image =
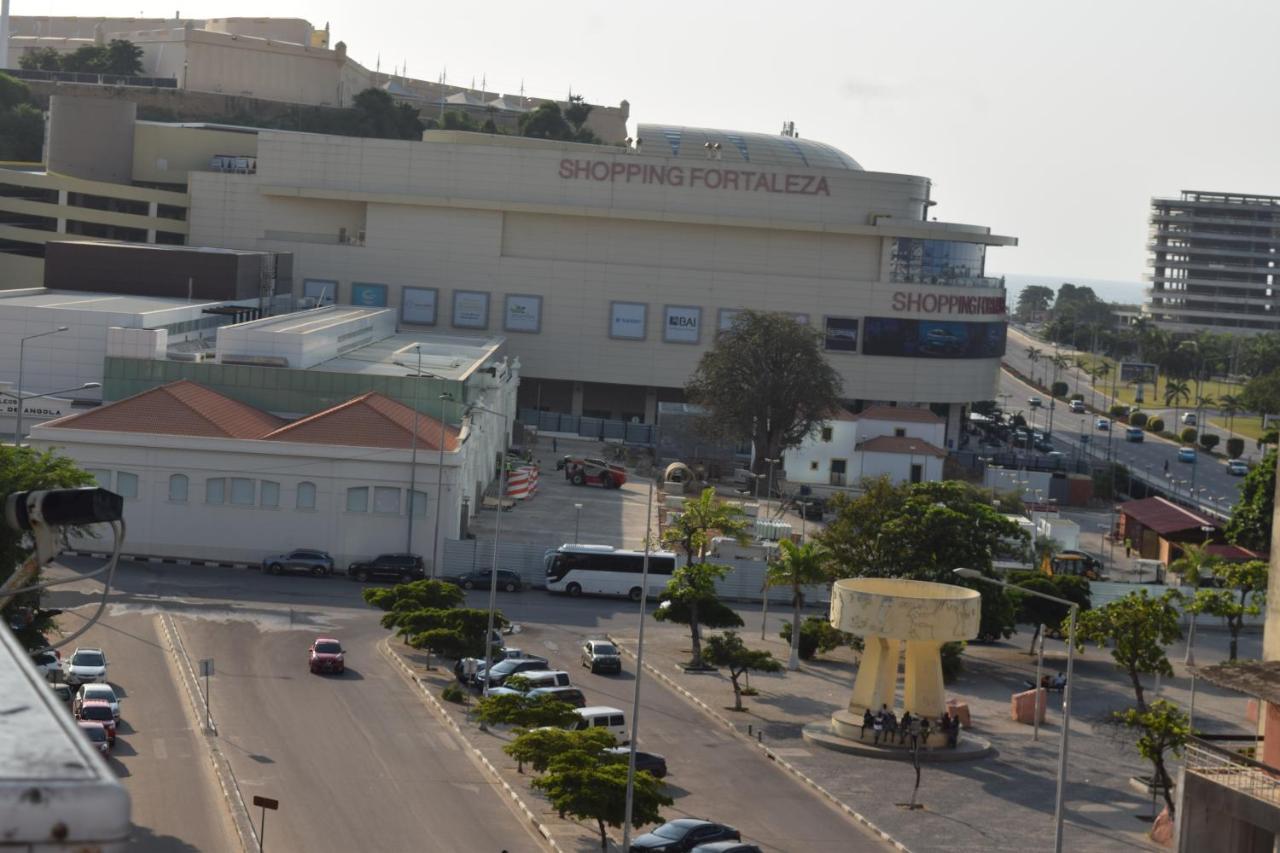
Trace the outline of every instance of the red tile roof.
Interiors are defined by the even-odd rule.
[[[1210,526],[1217,529],[1219,525],[1211,518],[1180,506],[1160,497],[1152,497],[1123,503],[1119,506],[1120,512],[1147,528],[1161,535]]]
[[[899,436],[880,436],[862,442],[857,445],[857,450],[864,452],[894,453],[899,454],[930,455],[940,458],[946,458],[947,452],[924,440]]]
[[[287,422],[281,419],[188,380],[178,380],[86,412],[71,415],[43,424],[48,427],[186,436],[251,439],[260,439]]]
[[[1268,555],[1235,545],[1226,543],[1210,543],[1205,549],[1208,554],[1231,562],[1240,562],[1258,559],[1266,560]]]
[[[874,405],[851,417],[855,419],[926,423],[943,423],[943,419],[928,409],[916,407],[896,407],[881,405]]]
[[[415,410],[377,392],[369,392],[346,402],[285,425],[265,436],[265,440],[368,447],[411,448],[415,415]],[[440,451],[441,421],[428,415],[417,414],[418,449]],[[445,426],[444,431],[445,450],[454,451],[460,446],[457,428]]]
[[[842,407],[836,407],[828,412],[826,416],[829,421],[854,421],[858,417]]]

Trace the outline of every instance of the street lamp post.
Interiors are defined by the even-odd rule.
[[[575,515],[575,529],[574,544],[579,544],[580,522],[581,511],[584,505],[580,503],[574,503]]]
[[[23,406],[26,401],[56,396],[82,390],[101,389],[101,382],[88,382],[74,388],[52,391],[39,394],[22,395],[18,392],[0,392],[0,396],[12,397],[16,402],[16,414],[19,419],[18,433],[22,432],[21,419]],[[18,437],[15,437],[15,447],[19,444]]]
[[[1078,606],[1075,602],[1022,587],[1018,587],[995,578],[988,577],[976,570],[965,568],[958,568],[953,571],[958,576],[982,581],[994,585],[1017,590],[1021,593],[1052,601],[1069,608],[1068,649],[1066,680],[1063,690],[1063,715],[1057,776],[1057,786],[1055,803],[1054,853],[1063,853],[1064,800],[1068,754],[1073,672]]]
[[[27,336],[20,338],[19,363],[17,386],[15,390],[18,401],[14,443],[15,447],[20,446],[23,435],[22,431],[23,413],[23,401],[27,399],[23,395],[25,341],[67,331],[69,327],[64,325],[51,330]]]
[[[439,395],[440,405],[440,418],[441,428],[440,433],[435,522],[434,528],[433,543],[432,578],[436,578],[439,574],[438,567],[441,535],[440,530],[441,507],[443,502],[443,466],[445,449],[446,429],[445,402],[454,400],[452,394],[446,392]]]
[[[507,415],[474,404],[469,407],[468,411],[482,411],[503,419],[503,437],[500,467],[498,503],[490,581],[488,608],[488,618],[485,645],[485,672],[489,674],[492,664],[493,648],[494,644],[493,640],[496,606],[497,575],[501,537],[501,523],[503,512],[503,503],[506,496],[507,478],[507,461],[510,433],[510,423]]]
[[[416,386],[414,396],[414,416],[411,440],[411,465],[407,511],[406,553],[412,554],[413,527],[416,481],[416,464],[420,401],[419,386]],[[416,366],[412,366],[400,360],[392,361],[396,366],[415,370],[414,377],[420,380],[425,378],[438,379],[443,377],[422,370],[421,361],[422,356],[420,343],[414,346],[417,356]],[[436,539],[439,540],[439,508],[440,488],[437,492]],[[444,420],[442,405],[441,410],[442,437],[441,446],[441,475],[442,472]],[[435,562],[437,552],[433,549],[432,578],[436,573]]]
[[[622,851],[630,850],[634,794],[634,785],[639,716],[640,712],[640,690],[643,671],[643,657],[646,608],[648,596],[648,576],[652,528],[654,485],[652,480],[649,485],[641,585],[642,592],[639,605],[639,626],[636,657],[636,672],[633,696],[632,725],[629,748],[628,770],[624,814]]]
[[[773,480],[774,465],[780,462],[780,459],[772,458],[767,458],[763,460],[769,464],[768,479],[765,500],[766,498],[766,508],[768,511],[766,517],[772,519],[772,511],[769,507],[769,502],[771,501]]]

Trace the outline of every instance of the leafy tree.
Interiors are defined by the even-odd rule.
[[[1202,448],[1207,452],[1211,452],[1220,442],[1220,436],[1212,433],[1202,433],[1199,438],[1199,442]]]
[[[1272,372],[1251,379],[1246,383],[1239,396],[1240,401],[1244,408],[1262,415],[1280,413],[1280,371],[1273,368]]]
[[[1165,423],[1162,418],[1156,417],[1147,421],[1146,427],[1150,432],[1158,434],[1163,432],[1165,427]]]
[[[551,761],[546,773],[532,782],[533,787],[543,792],[562,818],[567,815],[596,822],[600,833],[602,851],[608,852],[607,826],[621,827],[626,815],[625,810],[628,769],[627,764],[604,760],[586,751],[577,749],[562,753]],[[632,825],[636,827],[661,822],[660,807],[672,805],[672,799],[663,793],[659,782],[647,772],[637,772],[634,776],[632,810]]]
[[[1015,309],[1015,318],[1021,322],[1032,321],[1047,312],[1055,294],[1050,287],[1039,285],[1027,285],[1019,294]]]
[[[803,587],[827,582],[834,579],[835,567],[830,550],[819,542],[809,542],[802,545],[784,539],[779,542],[779,556],[768,568],[766,579],[766,587],[791,586],[793,614],[791,625],[796,641],[792,642],[788,668],[793,671],[798,669],[800,655],[801,613],[804,603]]]
[[[704,563],[697,563],[677,568],[663,591],[663,601],[654,614],[656,620],[688,625],[690,629],[692,649],[688,669],[705,669],[701,640],[701,626],[712,628],[739,628],[743,623],[737,613],[718,600],[714,582],[729,573],[727,567]]]
[[[822,334],[781,313],[745,310],[737,314],[731,327],[721,332],[701,358],[685,389],[688,398],[708,411],[700,426],[709,434],[732,440],[751,439],[754,450],[755,473],[762,473],[768,468],[767,458],[779,458],[782,451],[797,446],[840,407],[841,378],[821,353]]]
[[[419,580],[390,587],[366,588],[361,592],[365,602],[382,610],[399,612],[424,609],[456,607],[465,600],[465,593],[458,587],[453,584],[435,580]]]
[[[1140,733],[1136,744],[1140,754],[1153,764],[1155,780],[1161,785],[1169,816],[1173,818],[1175,814],[1175,804],[1172,795],[1173,784],[1167,769],[1165,755],[1179,756],[1191,734],[1190,718],[1174,704],[1159,698],[1148,708],[1129,709],[1115,714],[1116,720],[1122,725]]]
[[[1226,452],[1228,457],[1232,459],[1238,459],[1243,453],[1245,444],[1243,438],[1233,436],[1227,439],[1226,446]]]
[[[38,451],[31,448],[0,445],[0,495],[9,495],[18,492],[42,489],[72,488],[94,484],[94,478],[69,458],[52,451]],[[41,593],[31,592],[14,597],[3,610],[5,623],[10,625],[17,613],[25,608],[34,617],[14,634],[26,648],[39,648],[47,645],[43,634],[53,628],[53,614],[41,608]],[[0,522],[0,583],[6,581],[33,553],[34,547],[30,539]]]
[[[1174,410],[1174,420],[1178,421],[1178,404],[1190,401],[1190,390],[1188,384],[1184,381],[1170,377],[1166,381],[1164,393],[1164,402],[1166,406],[1172,406]]]
[[[41,161],[43,155],[44,115],[39,109],[29,104],[20,104],[8,110],[0,110],[0,160],[9,160],[35,163]]]
[[[1229,660],[1237,660],[1238,640],[1245,616],[1258,616],[1265,609],[1268,580],[1268,564],[1260,559],[1237,563],[1217,562],[1210,567],[1210,573],[1220,583],[1218,587],[1197,589],[1188,609],[1195,613],[1205,613],[1223,618],[1226,622],[1230,633],[1229,650]]]
[[[1069,387],[1068,383],[1061,381],[1053,381],[1051,388],[1051,395],[1055,397],[1065,397],[1069,391]]]
[[[576,126],[565,114],[571,115],[574,119],[584,122],[592,107],[584,103],[572,101],[564,113],[558,104],[551,102],[541,104],[535,109],[520,116],[518,123],[520,135],[527,137],[598,144],[602,141],[592,132],[580,124]]]
[[[1165,647],[1181,638],[1179,615],[1174,603],[1180,596],[1174,590],[1157,597],[1151,597],[1144,589],[1108,603],[1102,607],[1078,614],[1077,646],[1082,648],[1085,641],[1092,641],[1101,647],[1112,646],[1111,654],[1118,668],[1128,675],[1135,693],[1137,710],[1144,712],[1148,710],[1140,677],[1145,674],[1160,674],[1171,678],[1174,673],[1165,653]]]
[[[684,554],[688,564],[704,562],[712,544],[712,540],[717,534],[744,541],[747,524],[741,508],[718,499],[714,488],[709,487],[701,492],[697,499],[685,501],[678,518],[663,531],[662,543],[670,547],[679,548]]]
[[[61,67],[63,71],[90,73],[105,73],[106,67],[106,48],[96,45],[85,45],[72,52],[61,57]]]
[[[1229,541],[1239,546],[1262,552],[1270,552],[1276,483],[1277,452],[1273,449],[1267,453],[1260,464],[1252,469],[1245,477],[1240,489],[1240,494],[1224,533]]]
[[[142,59],[143,49],[128,40],[112,39],[105,48],[105,54],[102,61],[104,73],[127,76],[139,75],[143,69]]]
[[[411,647],[426,650],[447,658],[484,657],[489,615],[487,610],[464,608],[460,609],[429,609],[385,614],[382,620],[384,627],[395,628]],[[495,625],[499,627],[507,623],[505,618],[495,612]]]
[[[1179,437],[1184,444],[1190,444],[1194,442],[1197,435],[1197,431],[1195,427],[1187,426],[1181,430]]]
[[[29,86],[24,82],[10,75],[0,72],[0,111],[10,110],[20,105],[31,103],[31,95]]]
[[[1230,394],[1223,394],[1219,400],[1219,411],[1228,418],[1228,432],[1233,432],[1234,416],[1243,410],[1243,406],[1240,395]]]
[[[562,729],[575,724],[582,719],[573,706],[547,695],[531,697],[523,694],[502,693],[483,697],[476,704],[475,715],[478,720],[487,725],[504,724],[527,730],[543,727],[553,727]]]
[[[592,105],[586,103],[583,95],[570,95],[568,104],[563,111],[564,118],[573,128],[575,135],[581,135],[584,130],[584,126],[593,109]]]
[[[1131,414],[1129,420],[1130,425],[1137,427],[1144,427],[1148,422],[1148,416],[1143,412],[1139,411]]]
[[[856,648],[861,648],[861,640],[853,635],[839,630],[823,617],[809,616],[804,619],[800,630],[799,655],[801,659],[810,660],[818,654],[831,651],[844,645],[852,645]],[[792,623],[784,623],[778,635],[790,645],[792,637]]]
[[[1031,363],[1031,379],[1033,386],[1035,383],[1035,367],[1044,355],[1044,351],[1040,348],[1029,346],[1026,349],[1026,355]]]
[[[424,127],[419,118],[418,110],[405,103],[397,103],[386,90],[371,87],[360,92],[353,99],[355,126],[355,135],[369,137],[400,139],[420,139]]]
[[[19,67],[26,70],[33,70],[56,71],[61,69],[61,54],[55,49],[51,47],[43,47],[25,52],[19,60]]]
[[[518,772],[523,772],[523,765],[527,762],[536,773],[545,772],[551,762],[561,754],[572,751],[578,751],[598,756],[602,762],[610,755],[604,751],[615,746],[616,740],[613,734],[604,728],[593,728],[577,731],[572,731],[556,727],[543,727],[521,732],[513,741],[503,747],[503,751],[518,762]]]
[[[748,671],[769,672],[777,672],[782,670],[782,664],[773,658],[771,652],[747,648],[736,631],[728,631],[720,635],[713,635],[707,638],[707,647],[703,652],[703,658],[710,665],[728,668],[734,692],[735,710],[742,711],[740,677]]]
[[[943,643],[939,649],[941,665],[944,683],[951,684],[963,669],[963,653],[966,646],[964,642],[953,641]]]
[[[1008,582],[1019,588],[1031,590],[1073,602],[1083,611],[1091,608],[1091,589],[1087,578],[1070,575],[1048,575],[1038,571],[1014,572],[1009,575]],[[1018,621],[1033,623],[1035,628],[1029,651],[1033,652],[1041,624],[1051,630],[1058,629],[1068,614],[1068,607],[1034,596],[1014,593],[1018,608]]]

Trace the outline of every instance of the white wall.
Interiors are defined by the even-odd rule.
[[[922,480],[932,482],[942,480],[943,459],[930,455],[920,454],[916,455],[893,453],[859,452],[856,458],[851,461],[854,466],[853,475],[859,479],[863,477],[872,478],[888,476],[893,483],[910,482],[911,464],[923,465]]]
[[[815,431],[798,447],[785,451],[784,464],[788,482],[809,485],[830,485],[831,459],[846,459],[846,480],[844,485],[853,485],[856,481],[856,470],[855,447],[857,421],[834,421],[825,425],[832,429],[831,441],[823,441],[821,428]]]

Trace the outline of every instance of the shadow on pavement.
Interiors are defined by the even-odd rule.
[[[139,826],[135,824],[132,828],[131,839],[127,848],[135,853],[201,853],[198,848],[174,836],[168,835],[158,835],[147,827]]]

